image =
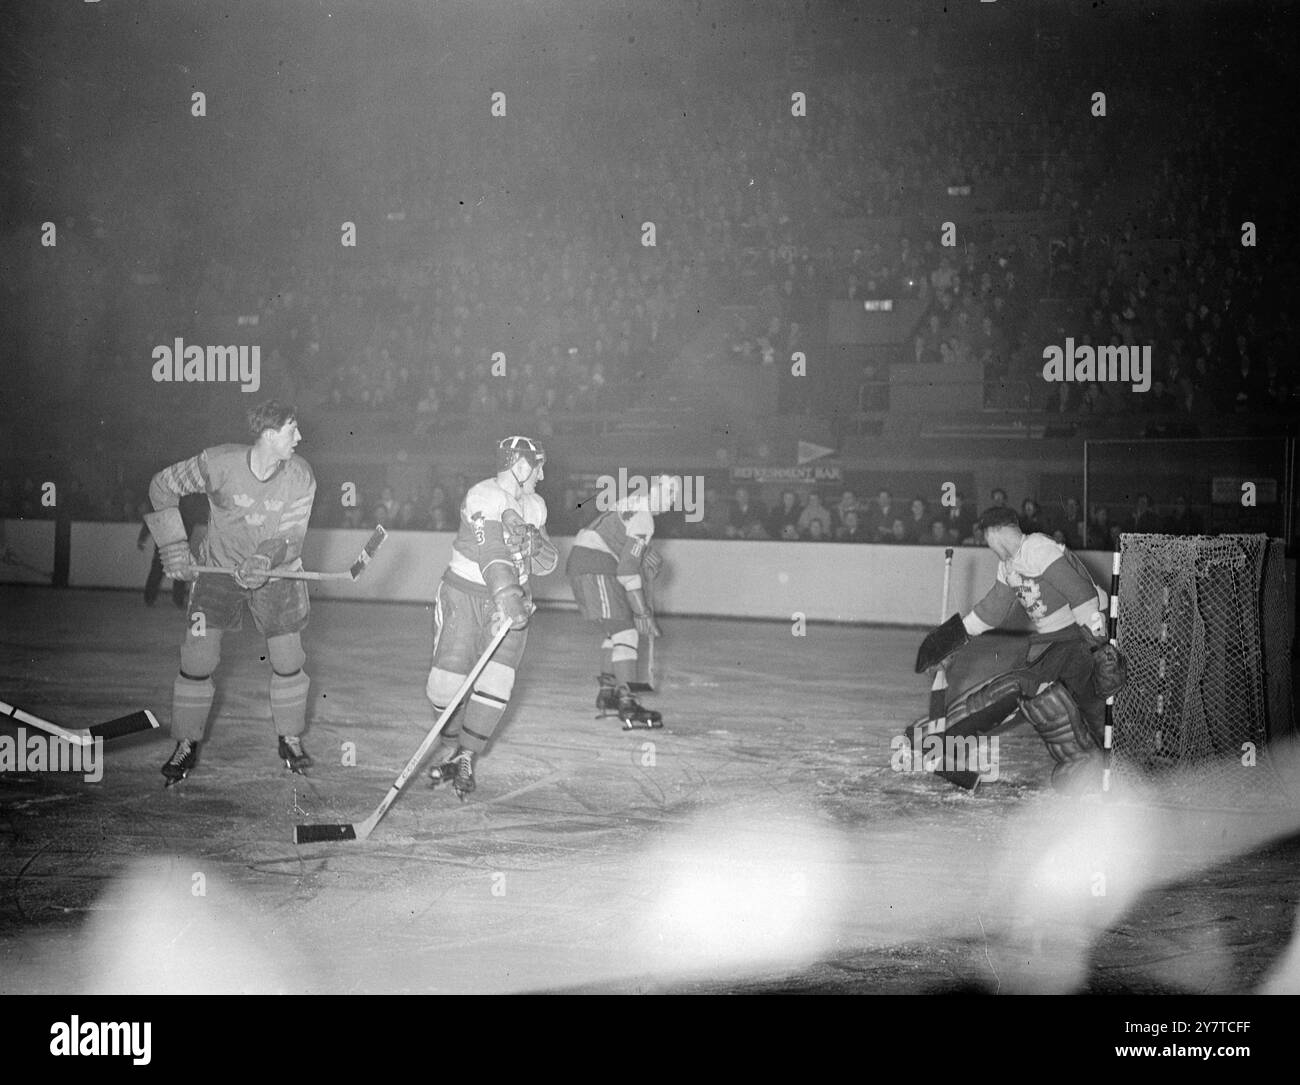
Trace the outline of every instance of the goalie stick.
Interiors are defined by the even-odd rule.
[[[348,570],[339,572],[321,572],[276,568],[267,570],[265,575],[271,578],[293,579],[317,581],[350,580],[355,581],[366,568],[386,538],[388,532],[381,526],[377,526],[360,553]],[[226,567],[191,565],[192,574],[218,573],[234,575],[240,570]]]
[[[293,841],[296,845],[318,842],[367,839],[417,769],[438,735],[468,694],[475,681],[510,630],[510,622],[502,621],[491,641],[466,678],[393,784],[374,812],[362,823],[301,825],[295,825]]]
[[[923,736],[944,734],[947,728],[946,707],[948,686],[945,666],[941,662],[936,669],[930,695],[928,722],[922,728]],[[965,790],[974,790],[979,783],[979,773],[967,770],[949,770],[945,768],[934,773]],[[940,621],[944,620],[948,611],[951,571],[953,556],[953,548],[946,548]],[[944,743],[944,764],[946,765],[947,747]]]
[[[32,726],[72,743],[83,746],[92,745],[96,739],[110,740],[159,727],[159,722],[150,710],[142,710],[85,728],[65,728],[36,716],[4,701],[0,701],[0,715],[7,716],[20,723]]]

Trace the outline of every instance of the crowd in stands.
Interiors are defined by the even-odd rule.
[[[749,489],[740,486],[729,499],[712,490],[706,491],[701,522],[673,521],[671,532],[676,537],[946,546],[984,546],[978,523],[980,512],[989,507],[1008,507],[1006,491],[994,488],[987,503],[978,510],[960,491],[945,495],[919,495],[901,498],[882,488],[873,500],[862,500],[850,489],[829,497],[813,491],[802,498],[795,490],[785,490],[770,506],[754,499]],[[1028,496],[1016,510],[1023,532],[1042,533],[1071,548],[1118,548],[1121,532],[1200,534],[1204,529],[1204,520],[1180,495],[1162,512],[1153,507],[1149,494],[1137,494],[1133,509],[1113,512],[1108,506],[1094,505],[1090,522],[1085,523],[1080,502],[1071,496],[1047,508]]]

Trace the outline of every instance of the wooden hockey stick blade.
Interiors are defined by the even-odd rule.
[[[147,730],[158,728],[159,724],[152,712],[144,710],[85,728],[65,728],[36,716],[4,701],[0,701],[0,714],[7,715],[21,723],[29,725],[59,737],[69,742],[84,746],[91,745],[97,737],[106,741]]]
[[[318,825],[295,825],[293,843],[298,844],[356,839],[356,833],[353,824],[320,824]]]
[[[150,710],[142,710],[99,724],[92,725],[88,730],[91,736],[102,738],[106,741],[128,735],[159,728],[159,722]]]
[[[374,812],[364,822],[352,824],[297,825],[294,829],[294,844],[324,841],[355,840],[365,841],[393,804],[432,746],[435,739],[469,693],[474,683],[510,630],[510,623],[502,621],[488,645],[421,743]]]
[[[977,788],[980,778],[980,773],[967,770],[960,770],[945,771],[935,771],[935,775],[941,777],[956,786],[965,790],[973,791]]]
[[[373,533],[367,541],[357,559],[350,568],[349,572],[352,580],[356,580],[373,558],[387,537],[387,533],[383,525],[377,525]]]

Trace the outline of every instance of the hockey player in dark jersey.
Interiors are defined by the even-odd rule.
[[[475,789],[475,758],[486,749],[507,707],[526,642],[526,628],[534,606],[529,595],[529,577],[551,573],[558,563],[558,552],[546,533],[547,504],[534,490],[544,476],[545,454],[539,443],[523,435],[502,439],[497,448],[497,474],[470,487],[461,506],[458,534],[453,542],[452,559],[439,584],[435,601],[433,661],[426,689],[436,715],[442,712],[488,645],[500,620],[508,621],[512,628],[482,671],[469,696],[441,731],[429,777],[432,786],[450,781],[461,800]]]
[[[565,567],[580,611],[587,620],[600,624],[602,661],[596,705],[601,714],[617,713],[625,730],[662,727],[662,714],[639,705],[629,687],[636,679],[638,652],[641,639],[660,635],[644,590],[644,580],[653,576],[662,561],[649,545],[654,533],[654,514],[672,508],[681,482],[675,476],[656,476],[650,480],[649,494],[633,494],[617,500],[616,507],[603,512],[576,536]]]
[[[927,637],[917,668],[949,658],[972,638],[1002,625],[1018,605],[1033,623],[1024,667],[993,677],[956,700],[947,710],[946,733],[964,736],[984,734],[1014,725],[1023,714],[1044,741],[1054,761],[1052,785],[1066,791],[1093,790],[1100,784],[1106,696],[1097,689],[1098,652],[1106,645],[1108,599],[1075,555],[1044,533],[1023,534],[1014,509],[990,507],[979,520],[987,545],[1000,558],[994,585],[967,615],[951,618]]]
[[[305,582],[266,576],[275,567],[301,568],[300,555],[317,487],[310,465],[294,451],[301,439],[295,408],[272,400],[251,409],[247,418],[254,445],[232,444],[216,446],[161,470],[152,480],[149,494],[155,511],[175,510],[184,494],[206,494],[209,503],[208,532],[201,546],[200,563],[239,569],[237,575],[200,575],[190,592],[187,631],[181,649],[180,672],[174,683],[171,731],[178,745],[162,769],[168,786],[184,778],[194,767],[215,692],[212,676],[220,660],[223,632],[241,629],[245,606],[265,639],[270,666],[270,698],[280,757],[292,771],[300,772],[312,762],[302,746],[309,684],[300,634],[307,623],[310,605]],[[190,580],[191,554],[177,510],[178,539],[158,545],[165,571],[172,579]]]

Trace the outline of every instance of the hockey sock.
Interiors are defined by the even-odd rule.
[[[199,678],[180,673],[174,681],[171,734],[178,741],[185,739],[196,742],[202,740],[208,716],[215,694],[215,687],[209,675]]]
[[[273,672],[270,681],[270,695],[272,714],[277,734],[288,736],[300,735],[306,730],[305,717],[310,679],[301,669],[288,676]]]
[[[622,685],[636,681],[638,646],[638,632],[634,628],[617,632],[611,639],[611,649],[612,665],[610,669],[615,676],[618,684]]]

